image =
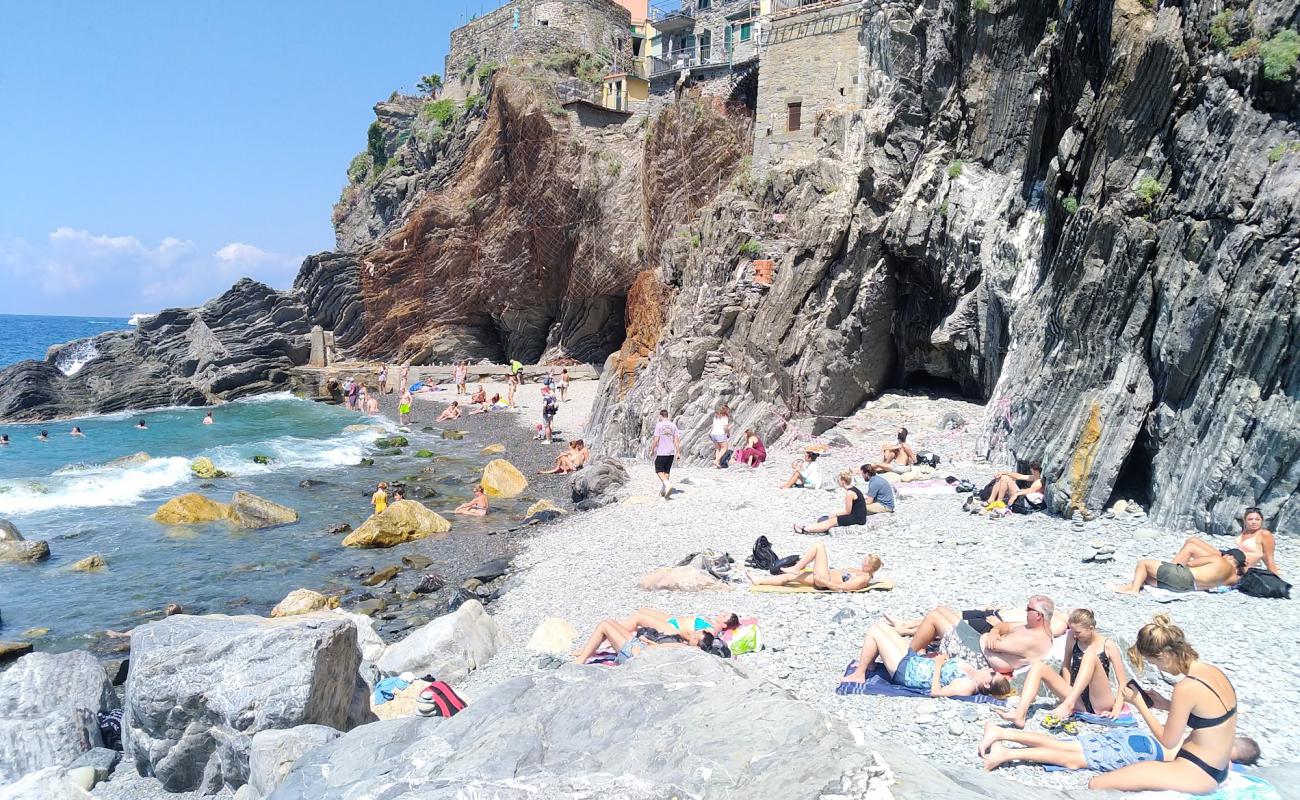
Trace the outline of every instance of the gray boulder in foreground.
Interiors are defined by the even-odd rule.
[[[16,781],[22,775],[49,767],[68,766],[89,749],[102,745],[96,713],[118,707],[106,673],[96,659],[85,650],[58,654],[34,653],[24,656],[0,676],[0,784]]]
[[[510,639],[501,627],[484,609],[479,600],[468,600],[451,613],[438,618],[417,629],[401,641],[388,645],[375,664],[384,674],[395,675],[409,671],[419,676],[433,674],[442,680],[453,683],[464,679],[470,672],[486,663]]]
[[[590,510],[610,504],[616,500],[615,492],[629,481],[629,476],[623,465],[616,458],[604,457],[595,460],[574,474],[570,484],[571,499],[579,510]]]
[[[15,782],[0,787],[0,800],[93,800],[93,795],[86,790],[81,783],[69,774],[69,770],[59,767],[49,767],[29,774]]]
[[[355,627],[347,620],[325,615],[308,615],[283,618],[178,615],[140,627],[133,633],[123,730],[125,757],[133,759],[140,774],[156,776],[166,791],[218,791],[223,785],[237,787],[248,781],[251,740],[258,731],[316,724],[345,730],[358,678],[360,658]]]
[[[293,765],[303,754],[320,745],[326,744],[342,735],[339,730],[321,725],[302,725],[286,730],[264,730],[253,736],[250,760],[250,771],[246,794],[252,798],[262,798],[269,794],[287,774]]]
[[[894,798],[993,798],[1060,800],[1069,796],[963,770],[957,780],[900,750],[878,761],[871,742],[861,743],[846,723],[828,717],[740,666],[693,649],[652,649],[618,668],[569,666],[514,679],[498,686],[451,719],[407,718],[364,725],[302,757],[271,797],[275,800],[329,800],[360,797],[407,798],[529,798],[578,796],[665,799],[671,797],[809,799],[827,796],[861,796],[893,779]],[[890,759],[909,762],[896,770]]]

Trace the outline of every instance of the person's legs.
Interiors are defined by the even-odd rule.
[[[584,663],[598,651],[603,643],[608,642],[616,650],[620,649],[631,637],[625,629],[614,620],[607,619],[600,622],[582,650],[575,658],[575,662]]]
[[[1059,673],[1054,670],[1044,661],[1035,661],[1026,676],[1018,705],[1015,710],[998,709],[996,713],[1003,719],[1011,722],[1018,728],[1024,728],[1029,712],[1037,696],[1040,684],[1046,684],[1049,689],[1059,697],[1064,697],[1070,692],[1070,686]]]
[[[838,525],[836,516],[832,515],[825,520],[809,524],[801,527],[801,532],[806,533],[822,533],[828,531]]]
[[[867,673],[873,666],[879,653],[877,645],[876,632],[876,627],[874,626],[867,631],[859,656],[856,668],[848,675],[842,679],[841,683],[865,683]]]
[[[1063,751],[1062,755],[1070,757],[1071,764],[1056,762],[1061,766],[1065,766],[1072,769],[1086,769],[1086,759],[1081,744],[1076,740],[1061,740],[1049,735],[1024,731],[1016,728],[1008,728],[1000,726],[992,719],[985,722],[983,735],[977,746],[978,755],[984,756],[995,742],[1011,742],[1029,747],[1046,749],[1057,748]]]
[[[1008,748],[1000,742],[992,743],[983,759],[985,771],[991,771],[1008,762],[1015,761],[1062,766],[1069,769],[1082,769],[1087,766],[1081,749],[1077,744],[1065,743],[1053,740],[1051,744],[1044,742],[1031,746],[1019,748]]]
[[[1005,502],[1016,489],[1015,481],[1008,476],[1002,476],[996,480],[988,501],[989,505],[996,502]]]
[[[914,450],[910,446],[903,442],[900,446],[904,459],[904,464],[909,466],[916,465],[916,455]]]
[[[786,571],[793,573],[799,573],[805,568],[811,566],[814,571],[822,571],[826,569],[829,562],[826,548],[823,542],[815,542],[803,555],[800,560]]]
[[[1154,559],[1142,559],[1137,563],[1133,579],[1130,584],[1112,587],[1114,592],[1137,595],[1143,586],[1148,583],[1155,584],[1155,578],[1160,562]]]
[[[882,463],[887,464],[892,464],[897,457],[899,452],[898,445],[894,443],[887,443],[882,446]]]
[[[882,614],[884,621],[895,629],[896,632],[905,637],[912,637],[918,630],[922,621],[921,619],[909,619],[907,620],[895,619],[886,614]]]
[[[786,586],[807,585],[814,585],[815,574],[811,572],[784,572],[775,575],[762,573],[748,572],[747,575],[752,583],[760,585]]]
[[[1115,771],[1099,775],[1089,780],[1089,788],[1101,790],[1106,789],[1125,791],[1160,790],[1199,794],[1211,792],[1217,787],[1215,781],[1194,763],[1176,758],[1169,762],[1155,761],[1132,764]]]
[[[871,502],[866,504],[866,511],[870,514],[892,513],[890,509],[882,504],[877,502]]]
[[[1171,562],[1189,566],[1194,558],[1219,556],[1219,550],[1212,545],[1196,537],[1189,537]]]
[[[891,674],[895,673],[904,657],[909,653],[908,642],[892,628],[882,623],[877,623],[870,631],[875,641],[879,657]]]
[[[949,608],[940,606],[925,616],[911,638],[910,649],[918,653],[924,652],[931,643],[939,639],[960,620],[958,613]]]

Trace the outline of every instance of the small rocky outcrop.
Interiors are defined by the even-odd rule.
[[[380,670],[388,674],[398,674],[409,671],[418,675],[433,674],[448,682],[460,680],[486,662],[508,641],[508,636],[477,600],[468,600],[452,613],[439,617],[413,632],[401,641],[389,645],[376,663]]]
[[[638,588],[644,591],[684,591],[688,592],[709,591],[724,591],[729,588],[725,583],[705,571],[692,566],[676,566],[655,569],[641,578],[638,583]]]
[[[82,572],[94,572],[107,568],[107,563],[103,556],[98,554],[93,554],[74,563],[67,568],[71,571]]]
[[[491,461],[484,468],[480,482],[485,492],[489,497],[502,498],[511,498],[517,496],[527,489],[528,479],[511,463],[507,460],[498,458]]]
[[[299,518],[297,511],[289,507],[243,491],[235,491],[229,507],[229,519],[240,527],[250,529],[262,529],[297,522]]]
[[[95,800],[82,775],[73,774],[78,771],[57,767],[50,767],[27,774],[17,781],[6,786],[0,786],[0,800]]]
[[[228,477],[229,473],[217,468],[209,457],[204,456],[194,459],[190,466],[191,471],[197,478],[204,479],[212,479]]]
[[[345,619],[319,615],[282,618],[178,615],[139,627],[132,636],[131,667],[125,691],[124,750],[141,773],[156,775],[165,790],[215,792],[224,786],[238,788],[248,780],[251,739],[258,731],[316,724],[346,730],[358,682],[359,655],[355,627]]]
[[[79,650],[60,654],[30,653],[0,675],[0,782],[14,781],[26,773],[45,768],[67,766],[91,748],[102,746],[97,714],[119,707],[105,670],[89,652]]]
[[[373,515],[343,539],[343,546],[365,548],[384,548],[419,539],[444,536],[452,527],[446,519],[414,500],[403,500],[388,506],[382,513]]]
[[[41,561],[49,558],[50,552],[48,542],[44,540],[29,540],[24,538],[16,526],[7,520],[0,519],[0,563],[11,562],[30,562]]]
[[[274,607],[270,613],[270,617],[285,617],[339,608],[339,598],[331,597],[310,589],[300,588],[292,591]]]
[[[228,506],[197,493],[188,493],[171,499],[158,508],[152,516],[155,521],[166,524],[196,524],[223,520],[228,518],[230,510]]]
[[[559,507],[547,500],[541,499],[529,506],[525,513],[525,517],[531,517],[536,514],[549,511],[564,514],[565,510]]]
[[[582,470],[574,474],[570,483],[571,498],[579,510],[589,510],[611,504],[617,500],[616,491],[628,482],[629,476],[625,468],[616,458],[601,457],[595,459]]]

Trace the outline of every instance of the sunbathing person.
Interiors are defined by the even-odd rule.
[[[590,452],[582,439],[569,441],[567,449],[556,457],[554,467],[548,470],[539,470],[537,474],[559,474],[575,472],[583,467],[590,458]]]
[[[843,508],[840,514],[829,516],[817,522],[806,525],[795,524],[793,528],[795,533],[806,534],[814,534],[825,533],[835,527],[840,527],[865,524],[868,516],[868,505],[862,491],[853,485],[853,474],[846,469],[839,474],[838,483],[845,491]]]
[[[885,465],[891,465],[899,462],[906,467],[916,464],[916,453],[906,442],[908,434],[907,428],[899,428],[896,442],[882,444],[882,460]]]
[[[1214,791],[1227,777],[1236,742],[1237,698],[1233,685],[1220,669],[1202,661],[1181,630],[1163,613],[1139,630],[1136,645],[1128,651],[1135,668],[1141,671],[1149,659],[1162,673],[1186,676],[1173,687],[1172,698],[1168,699],[1130,683],[1124,689],[1126,699],[1136,705],[1146,725],[1164,749],[1179,747],[1172,761],[1134,764],[1094,778],[1089,782],[1089,788],[1127,791],[1160,790],[1199,794]],[[1153,714],[1146,698],[1149,694],[1157,707],[1169,709],[1164,723]]]
[[[461,515],[474,516],[486,516],[489,511],[489,506],[488,499],[482,485],[476,485],[473,490],[473,498],[454,509],[453,513]]]
[[[1204,591],[1218,587],[1235,585],[1245,573],[1246,556],[1240,549],[1230,549],[1211,557],[1198,559],[1195,566],[1149,559],[1140,560],[1136,567],[1133,580],[1129,584],[1110,587],[1117,593],[1137,595],[1146,584],[1172,592]]]
[[[1003,621],[982,634],[950,608],[939,607],[925,617],[911,641],[911,649],[919,653],[924,652],[934,640],[938,640],[940,652],[961,658],[978,668],[988,666],[1003,674],[1008,674],[1045,656],[1051,651],[1052,639],[1049,623],[1055,609],[1053,602],[1045,596],[1035,595],[1029,599],[1026,608],[1026,620],[1023,624]]]
[[[821,478],[820,469],[816,464],[819,454],[814,451],[806,451],[803,459],[792,463],[793,474],[780,488],[784,489],[791,488],[821,488]]]
[[[985,722],[984,735],[977,747],[986,770],[990,771],[1009,762],[1021,762],[1043,764],[1075,770],[1087,769],[1099,772],[1111,772],[1133,764],[1154,761],[1170,761],[1175,755],[1164,749],[1153,735],[1132,729],[1081,733],[1072,738],[1060,739],[1053,736],[997,726],[993,720]],[[1235,737],[1231,754],[1232,762],[1246,766],[1254,766],[1260,758],[1259,745],[1250,737]],[[1006,748],[1001,742],[1010,742],[1025,746],[1020,748]]]
[[[1012,710],[999,710],[997,715],[1023,729],[1037,695],[1041,683],[1062,700],[1045,718],[1044,725],[1051,728],[1068,719],[1077,711],[1115,719],[1123,713],[1124,701],[1120,689],[1127,681],[1122,654],[1113,640],[1098,633],[1094,614],[1090,609],[1078,608],[1069,615],[1069,628],[1065,643],[1066,660],[1058,673],[1044,661],[1034,661],[1025,679],[1018,706]],[[1111,685],[1112,670],[1116,686]]]
[[[1256,507],[1247,508],[1243,520],[1243,528],[1236,540],[1237,549],[1241,550],[1246,558],[1246,567],[1251,568],[1261,564],[1269,571],[1275,574],[1279,574],[1275,558],[1275,539],[1273,533],[1263,527],[1264,520],[1261,510]],[[1222,553],[1215,546],[1197,537],[1189,537],[1171,562],[1191,567],[1195,567],[1208,562]]]
[[[961,659],[941,655],[932,659],[908,650],[907,641],[886,624],[877,623],[868,630],[855,670],[842,679],[841,683],[863,683],[867,674],[878,659],[883,663],[893,683],[913,689],[927,691],[933,697],[967,696],[980,693],[996,696],[1005,696],[1011,690],[1007,678],[987,668],[979,668]]]
[[[961,619],[971,625],[977,632],[982,634],[991,631],[993,627],[1003,622],[1023,624],[1027,621],[1028,613],[1024,606],[997,608],[989,607],[959,611]],[[882,614],[883,619],[904,637],[912,637],[919,629],[924,619],[897,620],[886,614]],[[1053,639],[1065,635],[1068,627],[1068,615],[1054,609],[1050,622],[1050,628]]]
[[[599,623],[583,648],[574,658],[575,663],[584,664],[607,644],[616,651],[616,663],[621,665],[650,647],[684,647],[690,645],[679,636],[661,634],[648,628],[640,628],[630,631],[620,624],[619,620],[605,619]]]
[[[860,567],[840,568],[831,568],[826,548],[823,542],[815,542],[797,563],[777,574],[746,573],[751,582],[760,585],[793,586],[800,585],[840,592],[857,592],[869,586],[875,574],[884,564],[878,555],[870,554],[864,558]]]
[[[501,403],[501,398],[499,393],[494,393],[490,400],[486,399],[479,403],[479,408],[469,413],[472,414],[480,414],[487,413]]]
[[[453,420],[459,418],[462,412],[458,401],[454,401],[438,416],[437,421],[444,421]]]
[[[1024,496],[1027,501],[1035,505],[1040,505],[1044,499],[1043,495],[1044,489],[1040,462],[1032,461],[1029,474],[1010,472],[996,473],[994,485],[986,505],[992,506],[999,501],[1009,508],[1018,497]]]
[[[740,623],[736,613],[720,614],[714,617],[694,616],[683,616],[673,617],[657,609],[643,607],[628,617],[616,621],[629,633],[634,633],[639,628],[649,628],[664,634],[679,636],[686,642],[693,645],[699,644],[705,632],[719,635],[739,627]]]

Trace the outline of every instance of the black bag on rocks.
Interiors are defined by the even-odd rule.
[[[1242,576],[1237,585],[1239,591],[1253,597],[1275,599],[1289,599],[1292,585],[1270,571],[1257,567],[1249,570]]]
[[[976,496],[981,500],[987,502],[993,491],[996,480],[992,480],[981,489],[980,489]]]
[[[720,468],[728,468],[734,451],[732,449],[728,448],[724,453],[719,462]]]
[[[933,468],[937,468],[940,462],[940,457],[935,453],[928,451],[921,451],[916,454],[916,464],[923,465]]]
[[[746,566],[761,570],[770,570],[779,559],[766,536],[760,535],[755,542],[751,556],[746,559]]]

